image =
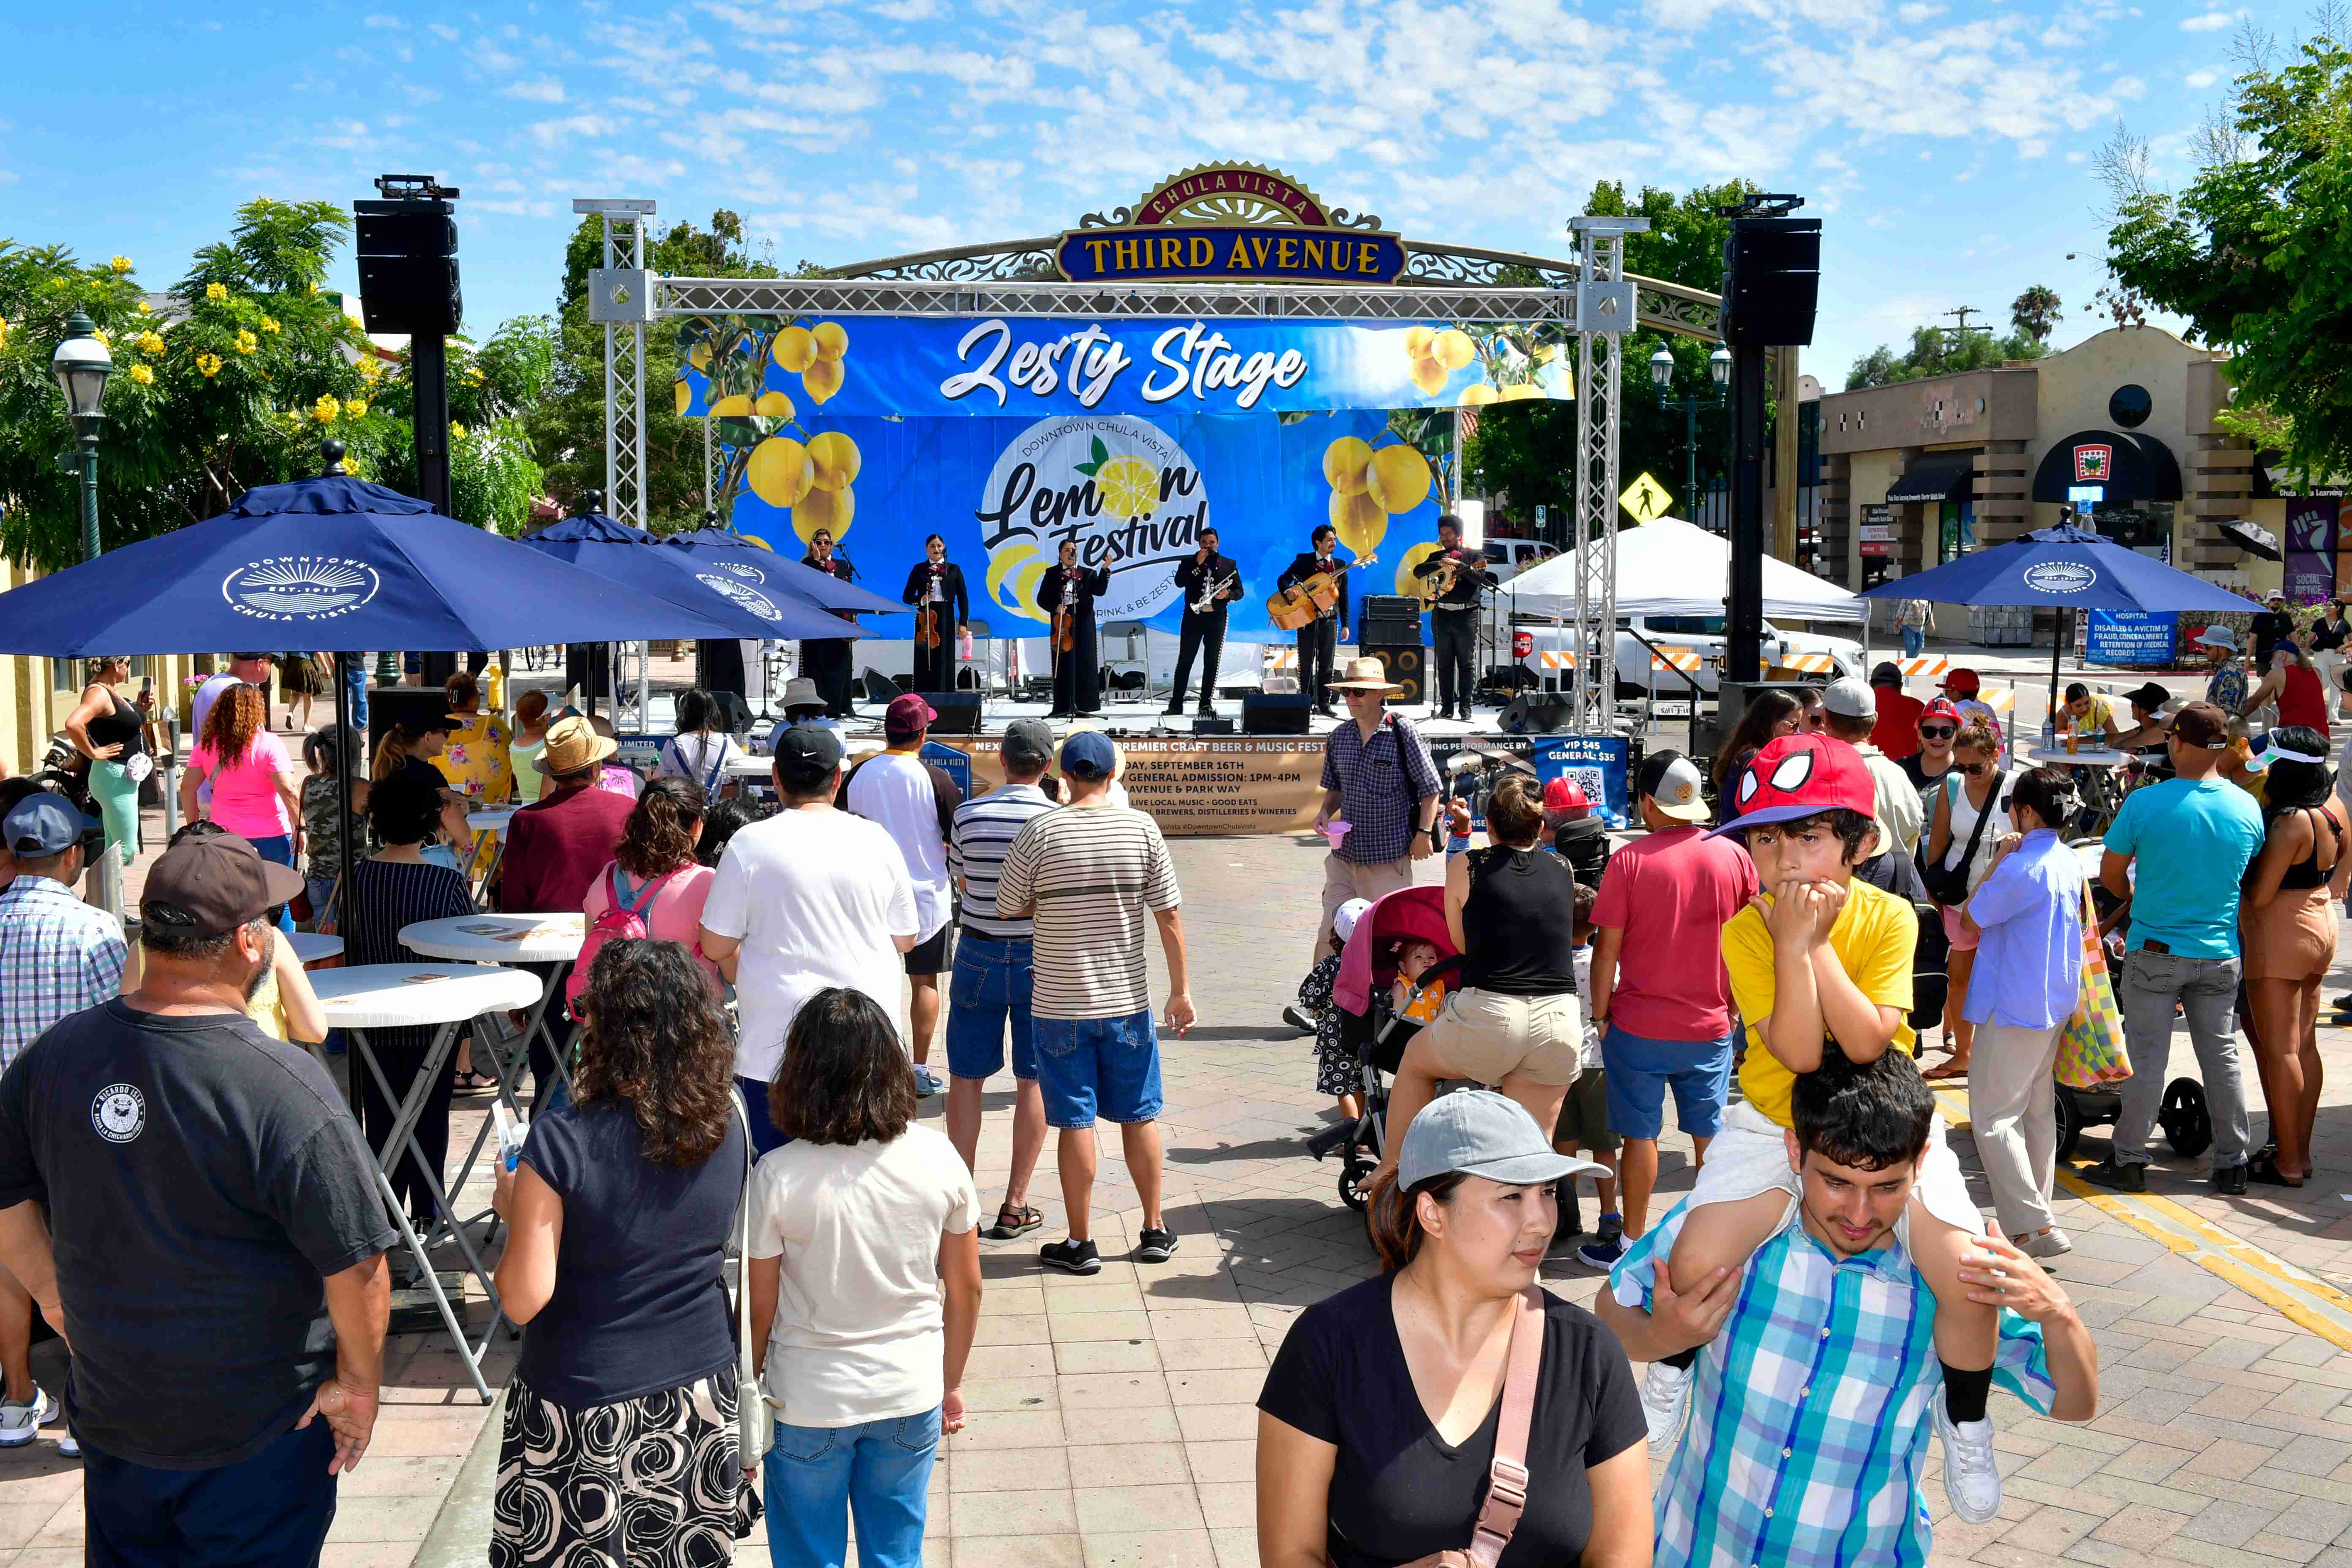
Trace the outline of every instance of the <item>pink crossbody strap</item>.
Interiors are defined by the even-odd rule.
[[[1510,1541],[1526,1506],[1529,1476],[1526,1463],[1545,1332],[1544,1291],[1537,1285],[1522,1294],[1511,1335],[1489,1486],[1468,1550],[1469,1561],[1479,1568],[1493,1568]]]

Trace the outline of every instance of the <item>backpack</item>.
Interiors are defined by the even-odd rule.
[[[605,876],[609,907],[599,914],[586,933],[581,951],[566,981],[567,1007],[578,1018],[580,999],[586,988],[595,957],[604,943],[613,940],[645,940],[651,934],[645,915],[661,886],[677,874],[675,870],[644,883],[633,900],[625,901],[618,888],[619,869],[616,862],[608,864]]]

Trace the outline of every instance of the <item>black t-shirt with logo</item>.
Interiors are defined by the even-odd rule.
[[[77,1436],[102,1453],[161,1469],[211,1469],[246,1458],[290,1427],[335,1364],[322,1279],[388,1248],[397,1237],[374,1182],[373,1162],[332,1081],[306,1052],[267,1037],[243,1015],[163,1016],[138,1011],[118,998],[63,1019],[29,1046],[0,1078],[0,1209],[34,1198],[46,1204],[73,1361],[69,1395]]]

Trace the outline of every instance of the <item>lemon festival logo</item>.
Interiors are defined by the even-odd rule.
[[[713,591],[751,613],[772,623],[782,620],[781,612],[769,597],[738,577],[719,573],[702,573],[697,574],[699,581]]]
[[[240,565],[226,576],[221,590],[226,602],[241,614],[262,619],[315,621],[336,618],[369,603],[380,589],[379,574],[364,562],[332,556],[278,556]]]
[[[1009,614],[1042,622],[1049,619],[1036,603],[1039,582],[1057,564],[1061,543],[1075,542],[1080,566],[1111,570],[1110,590],[1096,607],[1103,620],[1145,617],[1173,599],[1173,566],[1194,549],[1198,533],[1210,524],[1210,500],[1200,468],[1172,437],[1147,420],[1128,416],[1078,416],[1041,421],[1000,453],[975,510],[989,559],[985,584],[988,601]]]

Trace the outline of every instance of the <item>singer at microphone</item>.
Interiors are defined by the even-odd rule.
[[[852,696],[852,654],[849,638],[804,639],[801,645],[802,672],[813,681],[826,703],[826,716],[838,720],[856,717]],[[821,527],[811,535],[809,551],[801,563],[843,581],[854,581],[855,570],[845,555],[836,554],[833,534]],[[854,623],[853,612],[835,611],[835,615]]]

